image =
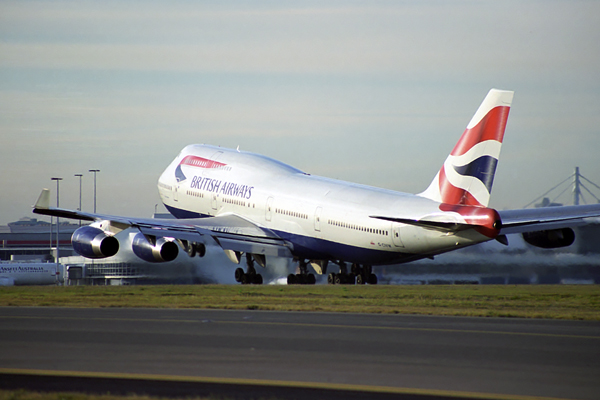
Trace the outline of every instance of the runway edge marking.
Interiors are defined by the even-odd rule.
[[[376,386],[315,382],[288,381],[272,380],[191,376],[162,375],[146,374],[77,371],[47,370],[8,368],[0,368],[0,374],[7,375],[22,375],[52,377],[90,378],[107,379],[125,379],[134,380],[180,382],[215,384],[246,385],[286,388],[319,389],[326,390],[400,394],[426,395],[493,400],[570,400],[565,398],[544,397],[475,392],[412,388],[400,388],[385,386]]]

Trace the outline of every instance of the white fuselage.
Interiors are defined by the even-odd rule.
[[[207,145],[190,145],[185,148],[161,175],[158,186],[161,199],[170,212],[178,218],[196,218],[235,214],[266,228],[292,243],[294,256],[301,259],[342,261],[372,265],[404,262],[427,257],[491,239],[472,230],[452,233],[373,218],[371,216],[385,216],[418,220],[425,217],[431,219],[440,216],[455,218],[457,222],[464,222],[458,214],[440,211],[440,203],[418,196],[310,175],[272,159],[260,155]]]

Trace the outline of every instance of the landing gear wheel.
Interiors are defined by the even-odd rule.
[[[335,274],[334,283],[337,284],[341,284],[345,283],[342,274]]]
[[[335,284],[335,275],[334,273],[330,273],[328,276],[327,280],[328,284],[332,285]]]
[[[254,262],[252,254],[246,254],[247,262],[247,269],[246,273],[242,268],[237,268],[234,275],[236,281],[242,284],[263,284],[263,279],[261,275],[256,273],[254,266]],[[196,249],[199,255],[202,256],[204,252],[205,248],[203,245],[199,244]]]
[[[307,264],[306,260],[300,259],[298,267],[298,272],[300,273],[294,274],[289,274],[287,280],[288,284],[316,284],[316,279],[313,273],[308,273]]]
[[[251,276],[247,274],[243,274],[242,278],[241,279],[241,283],[244,284],[248,284],[252,283],[250,281]]]
[[[237,268],[235,271],[235,278],[236,282],[242,282],[242,278],[245,274],[242,268]]]
[[[204,244],[200,243],[196,243],[194,246],[194,248],[198,257],[204,257],[206,253],[206,247]]]
[[[378,279],[376,275],[374,274],[370,274],[369,277],[368,283],[371,285],[376,285],[378,283]]]
[[[192,258],[196,255],[196,248],[194,244],[193,243],[189,243],[187,247],[186,251],[189,257]]]

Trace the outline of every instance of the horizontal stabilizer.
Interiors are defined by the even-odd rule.
[[[502,222],[501,234],[521,233],[552,229],[557,229],[588,224],[587,219],[600,217],[600,204],[594,204],[592,205],[549,207],[537,208],[533,209],[505,210],[499,211]]]
[[[371,218],[406,224],[443,232],[446,233],[452,233],[474,228],[474,226],[469,224],[453,222],[434,221],[424,220],[419,220],[400,218],[389,217],[379,216],[370,216]]]

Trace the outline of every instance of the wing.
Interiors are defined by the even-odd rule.
[[[91,213],[66,209],[50,207],[50,192],[47,188],[43,190],[33,210],[34,213],[72,219],[91,221],[108,221],[110,226],[108,230],[114,233],[130,228],[136,228],[145,235],[155,237],[166,237],[195,242],[200,242],[208,238],[213,240],[224,250],[269,256],[292,257],[292,244],[284,240],[269,229],[260,226],[240,216],[233,214],[212,217],[193,219],[160,219],[125,217]]]
[[[498,211],[502,221],[501,235],[516,233],[530,232],[579,226],[589,223],[594,218],[600,217],[600,204],[593,205],[573,206],[550,207],[531,209],[510,210]]]

